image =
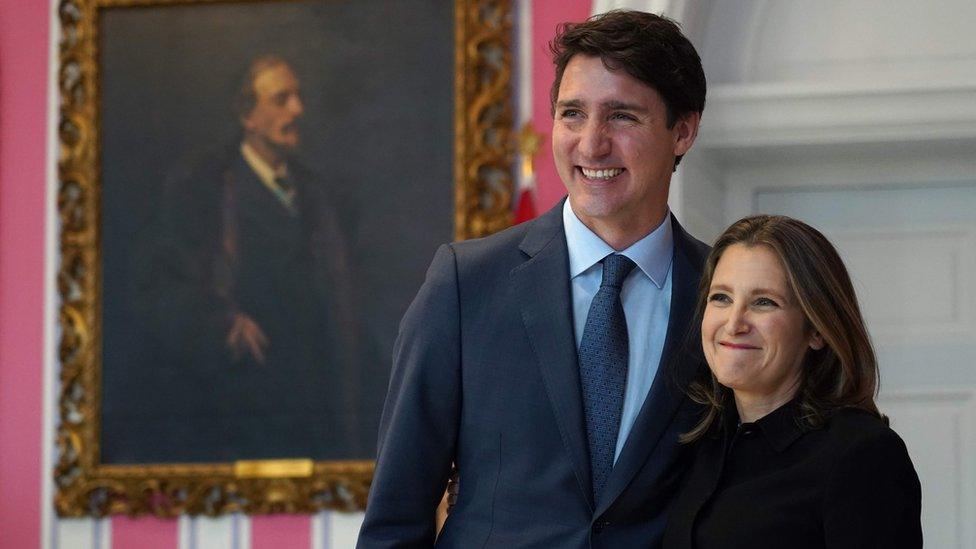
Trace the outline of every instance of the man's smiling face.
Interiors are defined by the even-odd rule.
[[[697,132],[698,114],[689,115],[669,128],[666,106],[658,92],[622,70],[609,70],[599,57],[577,54],[568,62],[562,78],[554,110],[553,151],[556,168],[569,193],[569,199],[574,212],[585,225],[602,237],[599,227],[612,226],[632,232],[639,238],[651,231],[661,222],[667,210],[668,191],[676,155],[684,154],[690,147]]]

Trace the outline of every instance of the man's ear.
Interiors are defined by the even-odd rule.
[[[241,126],[246,130],[253,130],[250,113],[246,114],[248,115],[243,115],[239,116],[239,122]]]
[[[675,156],[684,155],[692,146],[697,136],[701,118],[701,112],[691,112],[686,114],[676,121],[672,129],[672,134],[674,138],[674,152]]]

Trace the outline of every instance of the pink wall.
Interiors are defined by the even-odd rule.
[[[43,343],[45,164],[49,2],[4,2],[0,8],[0,547],[37,547],[40,540],[40,516]]]
[[[41,508],[41,486],[49,472],[42,470],[42,432],[44,317],[45,169],[50,1],[0,2],[0,549],[39,547],[41,540]],[[582,19],[589,15],[591,0],[535,0],[533,7],[534,122],[538,130],[547,133],[552,129],[547,98],[553,72],[545,45],[559,21]],[[113,547],[174,547],[178,545],[176,521],[115,518],[112,527]],[[262,517],[252,521],[252,548],[309,547],[310,525],[308,517]],[[565,193],[552,167],[548,139],[539,158],[539,210],[545,210]]]
[[[540,149],[535,163],[537,174],[537,212],[542,213],[549,209],[565,195],[566,191],[554,168],[551,145],[552,117],[550,107],[550,90],[555,73],[548,47],[548,43],[553,37],[559,24],[566,21],[582,21],[590,15],[592,2],[588,0],[534,0],[532,7],[532,25],[533,43],[532,56],[533,78],[533,115],[532,122],[536,131],[545,134],[545,139]]]

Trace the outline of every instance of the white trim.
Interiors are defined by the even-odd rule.
[[[674,3],[682,4],[682,0],[594,0],[591,7],[591,15],[601,14],[614,9],[632,9],[657,14],[666,14]]]
[[[45,185],[44,228],[45,234],[44,261],[42,379],[42,416],[41,445],[40,536],[42,549],[51,549],[57,538],[54,530],[57,526],[53,502],[54,485],[53,480],[55,425],[57,418],[57,395],[59,390],[57,350],[58,303],[56,276],[59,260],[59,230],[57,210],[58,174],[57,165],[59,148],[57,134],[59,107],[58,77],[60,25],[57,0],[49,0],[49,34],[45,166]]]
[[[533,88],[532,57],[533,53],[532,32],[532,0],[521,0],[516,3],[518,27],[517,46],[518,57],[517,62],[518,87],[517,94],[518,118],[518,129],[527,122],[531,122],[533,118]]]
[[[838,191],[942,188],[959,186],[970,187],[975,183],[976,161],[968,147],[962,147],[959,154],[932,145],[915,151],[891,146],[880,155],[876,151],[852,148],[806,156],[798,151],[788,155],[774,149],[756,155],[766,163],[742,163],[731,160],[722,164],[724,174],[723,185],[725,189],[725,225],[745,216],[757,213],[756,197],[762,193],[832,190]],[[753,156],[752,152],[735,155],[740,159]],[[923,149],[928,156],[923,156],[917,151]],[[824,164],[829,164],[831,169],[825,169]]]
[[[331,521],[331,511],[323,511],[318,513],[311,518],[311,549],[330,549],[331,547],[329,536]]]
[[[767,24],[776,24],[767,20],[768,0],[754,0],[748,21],[746,35],[747,39],[744,45],[743,52],[739,60],[739,72],[748,79],[752,79],[755,65],[754,61],[760,49],[761,45],[762,27]],[[709,100],[714,92],[709,89]]]
[[[330,524],[329,541],[328,548],[344,549],[350,547],[355,547],[360,529],[365,516],[363,512],[354,512],[332,511],[329,516],[331,520]]]
[[[196,526],[194,523],[194,518],[188,515],[180,515],[178,518],[178,534],[177,549],[196,549]]]
[[[95,549],[113,549],[112,544],[112,530],[113,522],[111,518],[100,518],[98,519],[88,519],[92,521],[94,526],[93,531],[94,535],[92,544]]]
[[[516,3],[517,15],[517,29],[516,46],[517,56],[516,61],[517,87],[515,91],[517,104],[517,123],[516,132],[520,131],[525,124],[531,124],[534,118],[533,101],[533,90],[532,57],[534,45],[532,41],[532,0],[522,0]],[[532,176],[527,178],[520,167],[523,161],[523,156],[520,151],[516,151],[515,167],[516,191],[513,195],[511,207],[516,208],[522,190],[535,186]]]
[[[864,229],[844,228],[836,231],[824,226],[823,231],[828,238],[837,244],[843,257],[851,244],[871,242],[875,246],[882,245],[887,241],[900,241],[903,247],[908,240],[927,240],[930,247],[949,249],[954,257],[955,284],[950,290],[955,299],[953,306],[972,303],[969,284],[976,268],[976,229],[970,224],[935,224],[929,225],[916,223],[909,227],[868,228]],[[950,318],[917,320],[913,323],[886,323],[877,317],[865,317],[875,345],[919,343],[933,343],[962,344],[976,340],[976,319],[970,307],[961,307],[956,311],[948,311]],[[861,307],[865,307],[863,292],[867,290],[863,281],[855,279],[854,283],[861,300]],[[848,258],[844,261],[850,266],[854,263]],[[879,286],[880,280],[875,279],[874,284]]]
[[[878,400],[879,407],[884,414],[886,406],[901,403],[919,405],[958,405],[960,410],[957,454],[956,459],[960,474],[956,488],[959,507],[956,519],[959,547],[976,547],[976,527],[971,519],[976,511],[976,462],[973,458],[976,454],[976,387],[936,387],[900,391],[882,392]],[[923,497],[923,508],[927,503]]]
[[[971,408],[972,413],[976,414],[976,387],[940,386],[934,386],[908,390],[882,391],[878,398],[878,403],[887,403],[908,402],[912,403],[931,402],[943,403],[948,402],[962,402]]]
[[[707,117],[699,136],[698,146],[709,149],[728,149],[770,146],[849,143],[883,143],[922,140],[976,138],[976,82],[959,82],[948,84],[927,85],[917,84],[880,89],[867,86],[804,84],[770,84],[718,85],[709,90]]]
[[[685,190],[684,186],[685,184],[684,172],[679,164],[678,170],[671,174],[669,186],[668,206],[672,214],[680,221],[685,219]]]
[[[104,527],[99,525],[99,520],[87,518],[68,518],[57,520],[54,527],[52,544],[59,549],[102,549],[106,546],[100,541],[104,535]]]
[[[232,543],[232,549],[251,549],[252,544],[251,527],[250,517],[241,513],[234,513],[232,516],[234,541],[237,543]]]
[[[210,517],[202,515],[193,516],[181,515],[180,520],[180,549],[228,549],[232,547],[235,531],[240,539],[239,527],[233,515],[224,515],[217,517]]]
[[[685,0],[645,0],[642,2],[633,1],[629,4],[637,9],[642,9],[647,12],[668,17],[676,20],[680,22],[685,6]],[[639,6],[643,3],[643,7]]]

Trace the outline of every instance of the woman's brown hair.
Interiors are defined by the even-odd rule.
[[[715,269],[725,250],[736,243],[748,246],[767,246],[776,254],[783,266],[790,286],[811,328],[821,335],[826,344],[821,350],[808,350],[801,369],[801,378],[797,396],[802,423],[811,428],[819,427],[836,409],[849,407],[862,409],[881,417],[874,400],[879,383],[877,362],[847,269],[833,245],[816,229],[798,220],[784,216],[758,215],[741,219],[730,226],[716,241],[707,259],[701,280],[697,308],[697,320],[702,319]],[[691,442],[701,437],[722,414],[730,390],[720,385],[710,371],[689,386],[689,397],[707,408],[700,422],[681,437],[681,442]]]

